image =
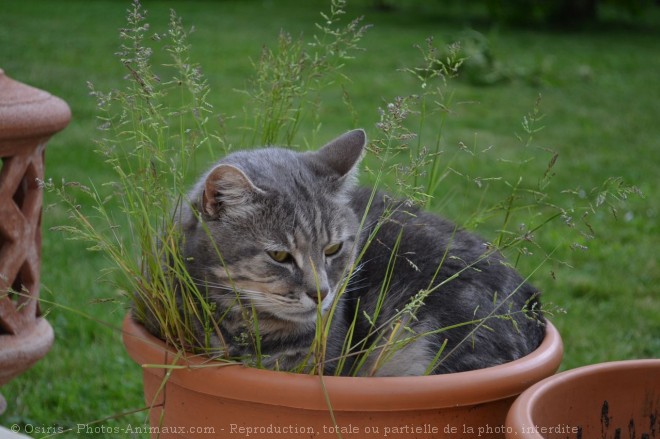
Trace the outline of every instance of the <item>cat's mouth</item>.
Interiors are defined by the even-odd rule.
[[[285,314],[278,316],[282,319],[296,323],[307,323],[316,321],[318,313],[317,309],[302,309],[298,310],[288,310]]]
[[[334,294],[330,294],[319,304],[321,305],[293,307],[285,310],[279,317],[286,320],[297,323],[304,323],[315,322],[319,314],[325,315],[332,306]]]

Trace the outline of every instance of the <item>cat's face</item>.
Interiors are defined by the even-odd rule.
[[[314,322],[320,308],[324,312],[328,310],[350,274],[355,255],[359,221],[349,204],[349,193],[353,185],[355,170],[365,143],[364,132],[359,130],[345,134],[315,153],[300,153],[274,148],[235,153],[222,160],[205,178],[196,191],[205,225],[195,243],[205,248],[206,273],[213,299],[221,302],[224,307],[238,307],[237,298],[244,306],[254,306],[257,312],[286,321],[299,323]]]

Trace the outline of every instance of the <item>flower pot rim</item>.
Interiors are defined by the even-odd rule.
[[[548,321],[544,340],[536,350],[523,358],[500,365],[478,370],[440,375],[405,377],[356,377],[316,376],[251,368],[239,364],[208,368],[208,361],[193,355],[181,356],[159,339],[149,333],[127,313],[123,323],[123,340],[130,357],[143,367],[143,371],[163,377],[169,372],[168,382],[202,393],[237,400],[316,410],[328,410],[327,396],[330,400],[334,411],[368,411],[423,410],[466,406],[509,398],[517,395],[533,384],[556,372],[561,362],[563,354],[563,345],[557,329]],[[184,366],[179,368],[158,367],[158,365],[173,365]]]
[[[660,371],[660,359],[634,359],[630,360],[612,361],[583,366],[562,372],[544,379],[524,391],[516,400],[510,409],[505,424],[513,430],[514,436],[518,436],[518,427],[535,425],[534,416],[534,410],[537,405],[549,393],[566,386],[574,387],[577,382],[600,375],[608,375],[615,374],[625,371],[637,371],[641,374],[656,370]],[[544,436],[538,433],[528,433],[524,437],[528,439],[544,439]]]

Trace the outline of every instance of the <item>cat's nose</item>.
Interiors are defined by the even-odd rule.
[[[320,300],[321,302],[327,296],[329,291],[328,288],[320,288],[318,289],[308,290],[306,294],[315,302],[318,304]]]

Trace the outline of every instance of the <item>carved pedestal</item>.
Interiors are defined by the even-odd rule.
[[[9,79],[0,68],[0,385],[6,383],[46,354],[53,342],[53,331],[49,324],[41,317],[38,303],[41,242],[42,181],[44,177],[44,152],[48,139],[67,125],[71,116],[70,109],[64,101],[45,92]]]

